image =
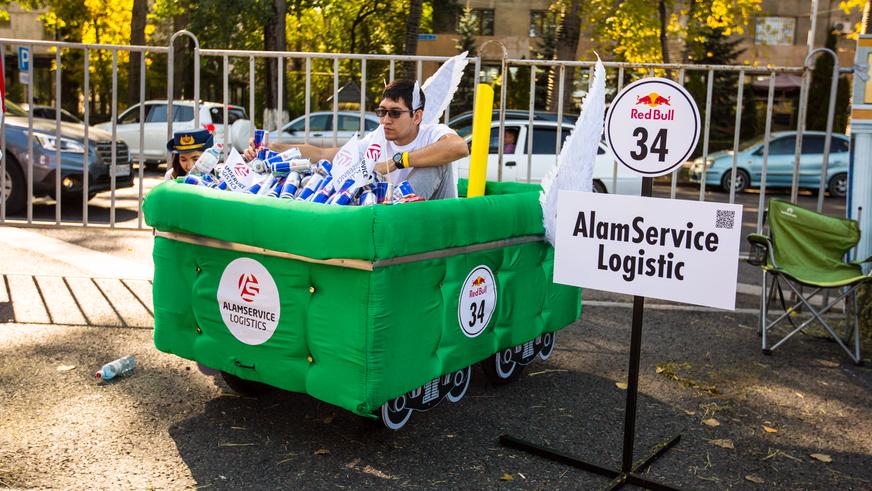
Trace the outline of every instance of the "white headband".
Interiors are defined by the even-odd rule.
[[[416,80],[414,84],[412,96],[412,106],[411,108],[413,112],[419,109],[421,104],[420,95],[420,89],[419,82]]]

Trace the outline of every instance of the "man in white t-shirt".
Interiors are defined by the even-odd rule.
[[[384,135],[387,142],[387,159],[376,164],[375,171],[382,175],[401,169],[410,169],[393,175],[403,174],[417,196],[430,200],[457,197],[456,184],[451,164],[455,160],[468,156],[468,148],[465,142],[454,130],[443,124],[422,124],[423,110],[426,102],[423,91],[418,88],[418,97],[412,97],[416,83],[411,80],[397,79],[384,88],[383,98],[375,112],[384,127]],[[332,161],[340,147],[322,148],[307,144],[295,145],[272,143],[269,148],[276,151],[282,151],[292,147],[298,147],[303,157],[313,161],[324,159]],[[376,136],[377,132],[372,132],[361,140],[367,143]],[[246,157],[251,160],[255,153],[253,147],[246,150]],[[420,99],[418,107],[412,108],[414,99]]]

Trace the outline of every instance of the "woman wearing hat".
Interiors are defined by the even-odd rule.
[[[186,175],[194,165],[200,156],[205,150],[213,145],[213,135],[206,129],[198,130],[181,130],[174,133],[174,137],[167,142],[167,149],[172,153],[171,165],[169,165],[165,176],[165,180],[169,180],[178,177]]]

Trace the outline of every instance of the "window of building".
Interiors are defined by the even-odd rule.
[[[794,44],[796,25],[796,19],[789,17],[761,17],[756,19],[755,39],[755,43],[759,45],[790,45]]]
[[[478,35],[485,35],[490,36],[494,35],[494,9],[471,9],[471,15],[473,19],[473,22],[476,27],[475,34]],[[462,12],[458,17],[458,24],[460,17]]]
[[[547,11],[539,10],[530,10],[529,37],[533,38],[540,37],[544,30],[545,26]]]

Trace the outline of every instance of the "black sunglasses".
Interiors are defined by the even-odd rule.
[[[389,115],[391,119],[396,119],[407,112],[413,114],[415,112],[411,110],[402,110],[394,108],[390,109],[386,109],[379,107],[374,112],[378,118],[382,118]]]

